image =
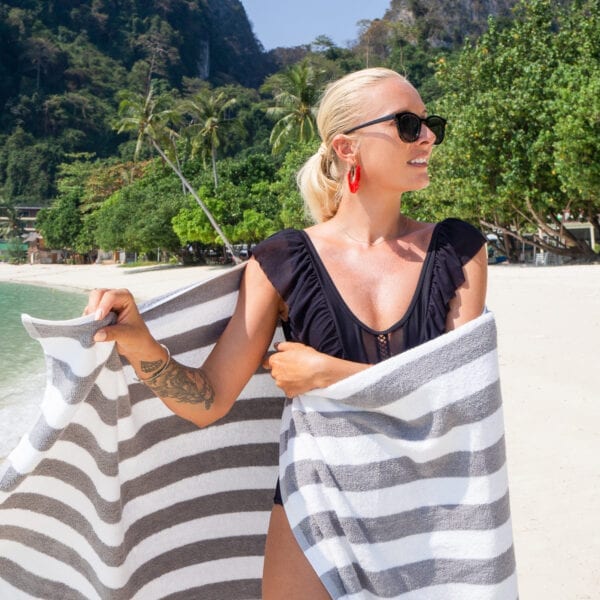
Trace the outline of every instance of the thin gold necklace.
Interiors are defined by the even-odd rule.
[[[350,234],[347,228],[342,229],[341,232],[354,242],[358,243],[372,247],[377,246],[387,241],[390,241],[398,239],[403,236],[406,232],[408,228],[408,219],[404,218],[404,225],[401,232],[393,236],[387,237],[383,237],[371,242],[367,240],[362,240],[357,238]]]

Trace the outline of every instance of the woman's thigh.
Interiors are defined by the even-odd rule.
[[[274,505],[271,515],[265,550],[265,559],[263,577],[263,600],[305,600],[309,598],[313,600],[328,600],[330,597],[320,580],[306,558],[295,539],[282,506]]]

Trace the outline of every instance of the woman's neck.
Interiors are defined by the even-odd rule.
[[[400,212],[400,198],[389,202],[373,201],[367,202],[357,197],[350,197],[341,201],[337,213],[330,221],[330,225],[351,241],[368,245],[376,245],[384,241],[401,238],[409,230],[410,220]]]

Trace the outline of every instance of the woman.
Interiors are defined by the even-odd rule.
[[[98,319],[112,309],[118,313],[117,324],[96,333],[96,341],[114,341],[140,377],[175,413],[203,427],[226,415],[249,378],[262,361],[288,398],[336,382],[377,362],[427,341],[482,314],[485,298],[487,258],[482,234],[464,222],[449,219],[437,225],[417,222],[400,213],[402,192],[423,189],[428,183],[428,163],[434,146],[443,140],[445,121],[437,116],[426,117],[425,107],[416,89],[396,72],[377,68],[355,72],[331,84],[323,96],[317,120],[322,143],[318,153],[308,160],[299,175],[300,189],[316,223],[304,231],[284,230],[258,245],[246,267],[235,313],[214,349],[201,368],[188,368],[170,359],[167,350],[153,339],[139,315],[131,295],[126,290],[99,290],[92,292],[86,312],[95,312]],[[263,584],[264,598],[325,598],[329,596],[300,549],[289,526],[277,490],[267,538]],[[264,358],[279,318],[287,338],[270,357]]]

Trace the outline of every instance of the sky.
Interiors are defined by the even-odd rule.
[[[327,35],[337,46],[344,47],[350,42],[358,39],[357,22],[364,19],[371,20],[382,17],[390,6],[392,0],[241,0],[257,38],[267,51],[279,46],[288,47],[309,44],[319,35]]]

